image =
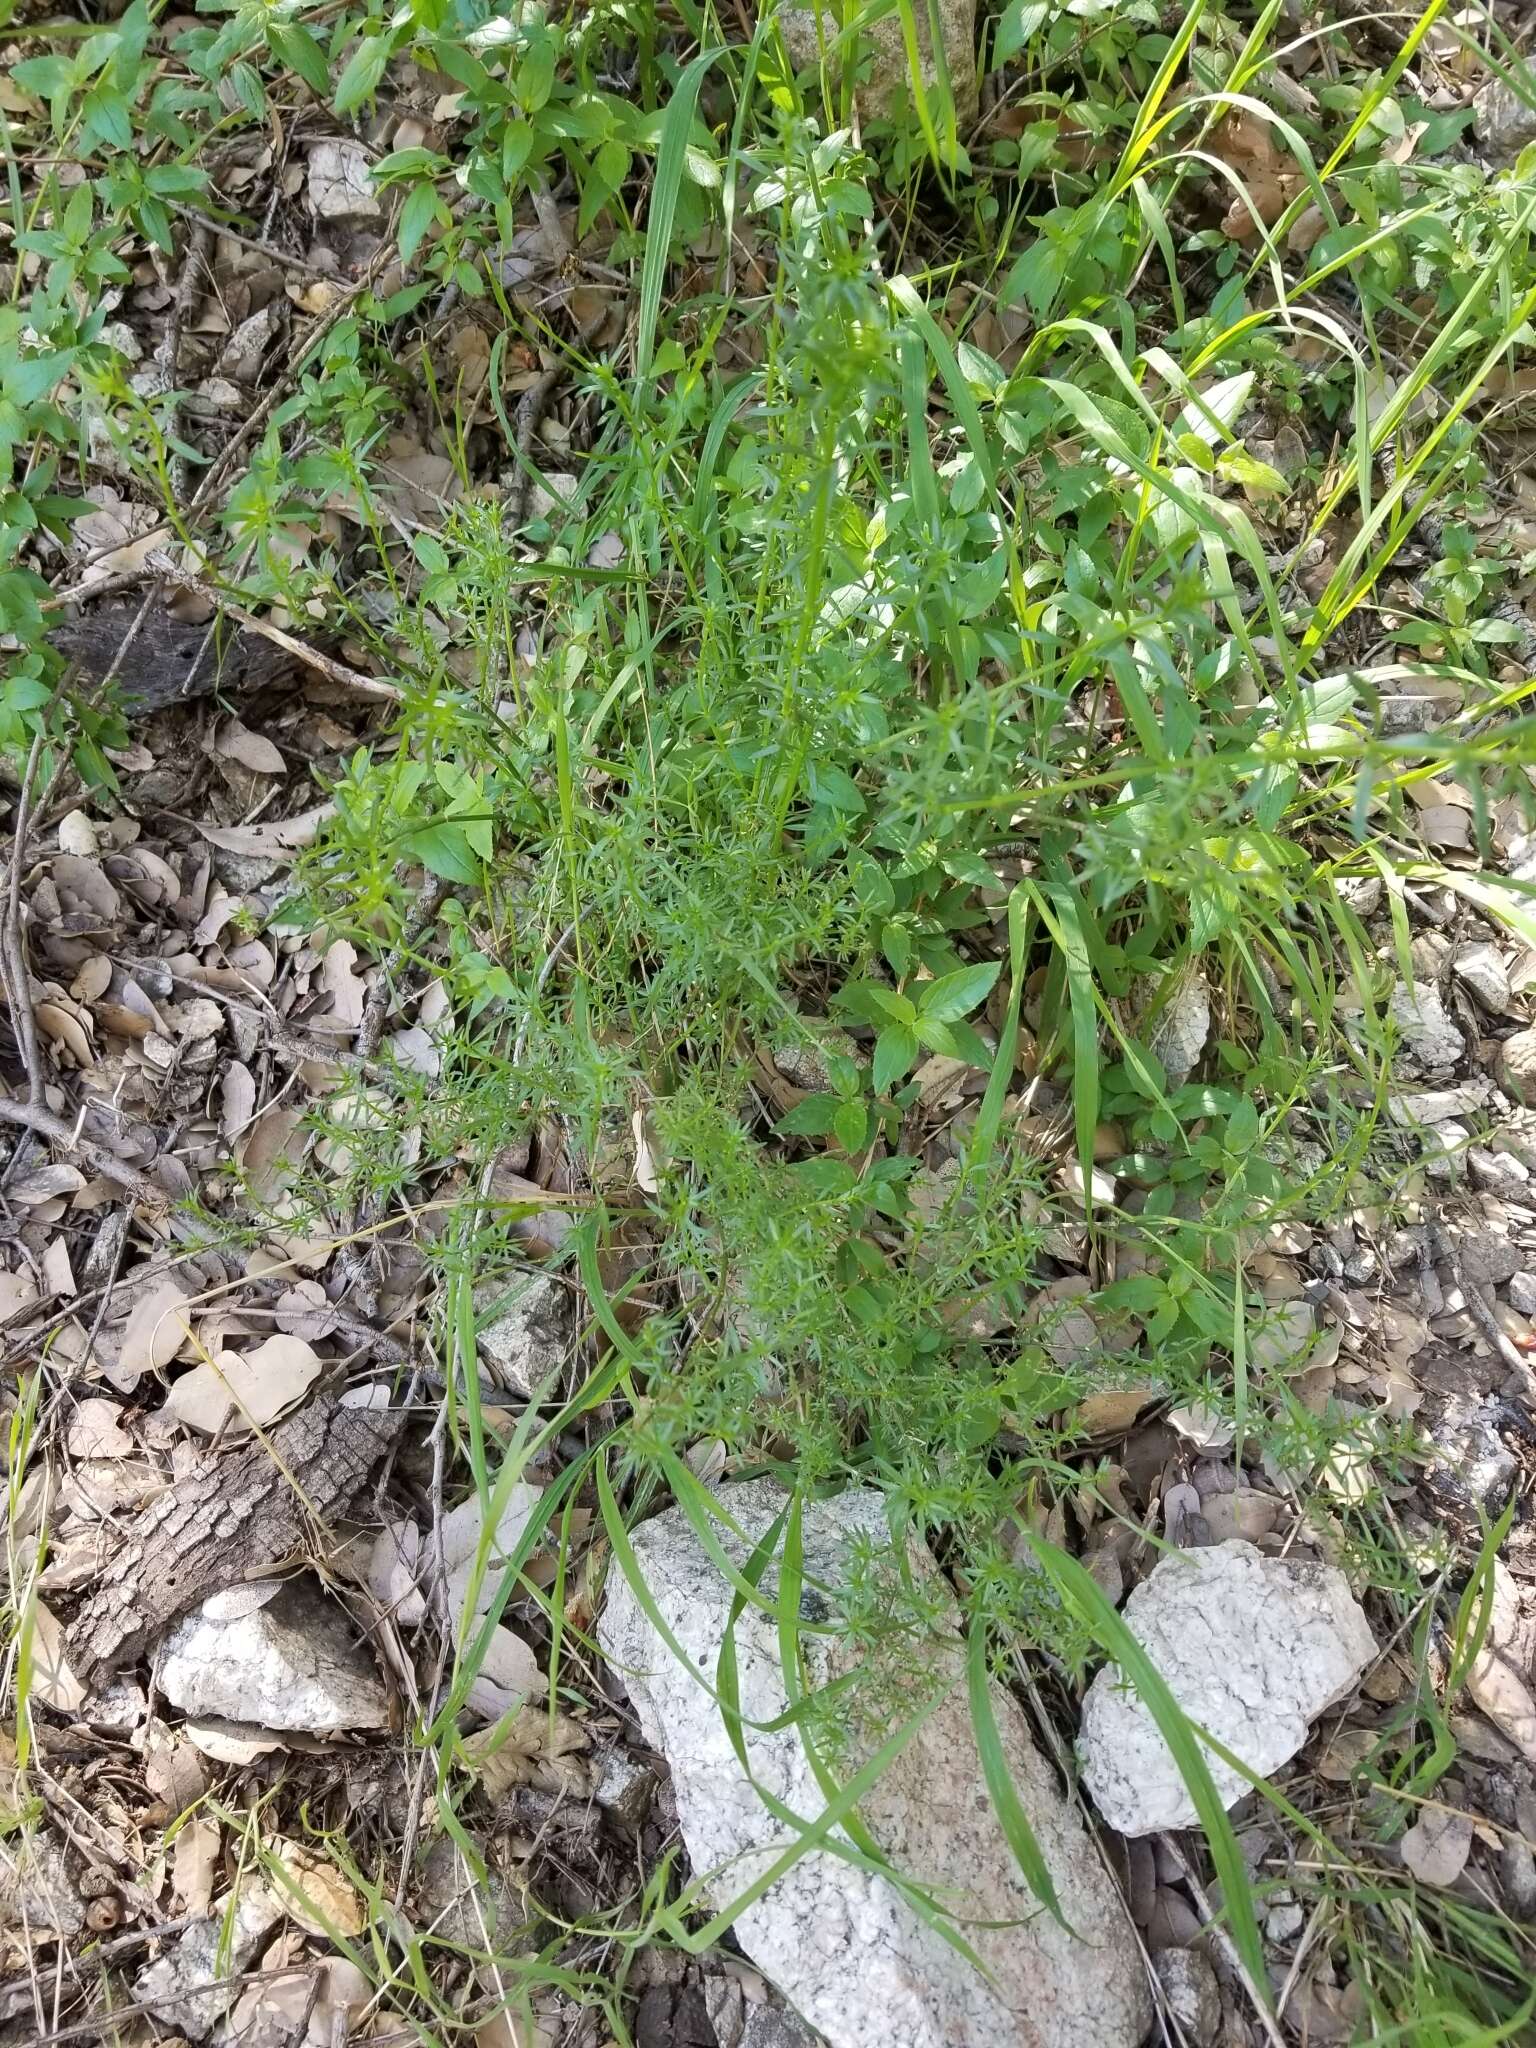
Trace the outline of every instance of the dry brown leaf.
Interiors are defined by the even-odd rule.
[[[71,984],[70,993],[75,1002],[93,1003],[106,993],[111,983],[113,971],[111,959],[103,954],[98,954],[81,963]]]
[[[93,486],[84,494],[98,508],[77,518],[71,528],[71,539],[78,555],[93,557],[90,572],[92,579],[119,574],[133,574],[147,567],[158,550],[165,549],[169,538],[162,518],[152,507],[123,500],[110,486]]]
[[[334,1938],[335,1934],[350,1937],[361,1933],[365,1917],[359,1895],[348,1879],[326,1858],[290,1840],[273,1844],[273,1853],[287,1880],[277,1878],[275,1887],[292,1919],[312,1934]]]
[[[444,1517],[442,1528],[443,1559],[448,1573],[448,1595],[456,1632],[470,1593],[483,1525],[482,1503],[475,1494]],[[517,1482],[512,1485],[487,1548],[486,1562],[475,1593],[473,1614],[484,1614],[498,1594],[501,1571],[520,1540],[542,1497],[542,1489]]]
[[[449,506],[461,495],[461,480],[451,458],[431,452],[406,431],[398,430],[390,436],[379,460],[382,476],[390,488],[389,493],[399,511],[416,523],[437,527]],[[341,502],[333,508],[354,519],[359,516],[356,504]]]
[[[34,1018],[56,1057],[66,1051],[70,1061],[78,1070],[96,1065],[96,1057],[86,1030],[79,1019],[61,1004],[43,1001],[34,1005]]]
[[[1119,1434],[1131,1428],[1145,1408],[1162,1396],[1164,1390],[1153,1385],[1144,1384],[1106,1390],[1088,1396],[1072,1410],[1068,1419],[1071,1428],[1094,1436]]]
[[[202,1362],[175,1382],[161,1413],[210,1436],[227,1426],[232,1436],[252,1425],[265,1428],[306,1393],[323,1370],[322,1361],[306,1341],[289,1335],[274,1335],[246,1355],[224,1350],[212,1361]]]
[[[220,1084],[220,1129],[225,1138],[233,1142],[244,1132],[254,1116],[256,1097],[256,1082],[250,1070],[242,1061],[232,1061],[225,1067]]]
[[[64,1633],[57,1619],[42,1600],[34,1600],[32,1610],[32,1691],[35,1698],[65,1713],[76,1713],[86,1697],[86,1688],[70,1666],[64,1651]]]
[[[199,1817],[186,1822],[177,1833],[172,1851],[171,1874],[173,1891],[182,1911],[188,1914],[205,1914],[210,1906],[220,1847],[220,1830],[214,1822]]]
[[[1531,1690],[1531,1661],[1525,1647],[1518,1589],[1504,1564],[1494,1561],[1492,1608],[1484,1644],[1470,1671],[1467,1684],[1472,1699],[1493,1724],[1518,1747],[1529,1761],[1536,1762],[1536,1698]]]
[[[43,1254],[41,1268],[46,1290],[61,1297],[70,1297],[78,1292],[69,1253],[68,1240],[61,1236],[52,1240]]]
[[[1315,1766],[1319,1776],[1331,1783],[1347,1782],[1374,1751],[1379,1739],[1374,1730],[1361,1728],[1346,1727],[1335,1731],[1327,1743]]]
[[[5,1191],[9,1199],[26,1207],[37,1207],[64,1196],[77,1193],[86,1186],[85,1177],[77,1168],[64,1164],[44,1164],[30,1170],[9,1183]]]
[[[244,827],[216,827],[200,822],[196,828],[212,844],[224,851],[253,858],[286,861],[312,842],[333,811],[333,805],[327,802],[289,818]]]
[[[138,1448],[121,1426],[121,1410],[117,1404],[101,1397],[91,1397],[80,1402],[71,1421],[67,1439],[68,1449],[74,1457],[82,1459],[115,1459],[133,1455]]]
[[[1441,1888],[1455,1884],[1466,1864],[1473,1839],[1473,1821],[1471,1815],[1447,1809],[1426,1808],[1404,1835],[1399,1846],[1404,1865],[1421,1882]]]
[[[487,1796],[494,1802],[519,1785],[535,1784],[550,1790],[579,1789],[587,1772],[578,1759],[590,1744],[584,1725],[557,1711],[552,1729],[548,1710],[532,1706],[521,1709],[503,1730],[496,1726],[468,1735],[463,1744],[464,1754],[478,1773]]]
[[[247,1129],[243,1142],[236,1147],[236,1159],[247,1179],[252,1199],[259,1204],[270,1204],[289,1185],[297,1170],[297,1154],[303,1147],[295,1144],[293,1156],[288,1149],[302,1122],[302,1111],[275,1104],[267,1110]]]
[[[247,1986],[233,2008],[229,2023],[229,2039],[248,2044],[291,2043],[307,2048],[320,2043],[343,2043],[352,2038],[352,2025],[363,2016],[374,1994],[362,1971],[346,1957],[330,1956],[285,1975],[262,1975],[262,1980]]]
[[[237,763],[255,774],[282,775],[288,771],[285,759],[270,739],[249,730],[237,719],[229,719],[222,727],[214,744],[218,754]]]
[[[425,1598],[417,1586],[420,1573],[420,1533],[416,1523],[399,1518],[388,1521],[373,1540],[366,1564],[366,1583],[374,1598],[403,1626],[413,1626],[426,1618]]]
[[[291,1735],[278,1734],[256,1724],[240,1723],[209,1717],[200,1719],[189,1717],[183,1724],[185,1735],[201,1753],[220,1763],[239,1766],[248,1765],[264,1755],[297,1745]]]
[[[184,1737],[157,1718],[150,1722],[144,1733],[144,1781],[154,1797],[173,1817],[186,1811],[202,1799],[207,1789],[207,1778],[199,1753]]]
[[[37,1299],[37,1289],[30,1275],[17,1272],[0,1272],[0,1323],[7,1323]]]
[[[367,995],[366,984],[354,970],[358,952],[348,941],[337,940],[328,947],[321,962],[320,984],[332,997],[334,1018],[353,1032],[360,1026]]]
[[[164,1370],[188,1340],[189,1328],[186,1312],[187,1293],[173,1278],[162,1279],[140,1298],[128,1319],[116,1364],[106,1375],[121,1391],[132,1391],[146,1372]]]

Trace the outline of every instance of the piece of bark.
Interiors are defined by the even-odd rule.
[[[182,623],[157,604],[127,648],[116,671],[115,684],[130,707],[144,713],[217,692],[247,693],[296,676],[295,658],[261,636],[223,620],[215,625]],[[81,679],[90,685],[108,676],[140,607],[135,604],[101,603],[59,624],[49,636],[54,646],[75,666]]]
[[[208,1456],[138,1515],[124,1534],[122,1546],[79,1611],[70,1632],[70,1662],[92,1684],[140,1656],[170,1624],[206,1597],[325,1541],[325,1524],[350,1508],[403,1419],[399,1411],[346,1407],[330,1397],[314,1402],[247,1449]]]

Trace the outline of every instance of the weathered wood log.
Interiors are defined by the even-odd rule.
[[[70,1630],[70,1660],[83,1679],[94,1683],[141,1656],[171,1624],[207,1596],[328,1542],[326,1523],[350,1510],[401,1423],[401,1412],[342,1406],[336,1399],[321,1398],[275,1428],[266,1441],[208,1456],[141,1512],[126,1531],[122,1547],[81,1607]]]
[[[213,693],[244,694],[292,678],[298,671],[293,657],[266,639],[227,620],[192,625],[181,622],[157,603],[124,651],[124,643],[140,608],[139,603],[104,602],[61,622],[49,635],[52,644],[77,668],[77,681],[88,687],[106,679],[122,650],[114,681],[129,707],[145,713]]]

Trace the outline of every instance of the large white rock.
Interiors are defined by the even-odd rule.
[[[388,1700],[371,1657],[358,1641],[338,1603],[328,1599],[312,1581],[243,1585],[211,1596],[166,1638],[159,1666],[159,1686],[165,1697],[191,1715],[224,1717],[282,1731],[328,1734],[348,1729],[386,1727]]]
[[[861,1820],[901,1874],[948,1900],[991,1982],[925,1922],[893,1883],[830,1852],[808,1852],[737,1918],[734,1930],[750,1957],[834,2048],[898,2042],[901,2048],[1135,2048],[1151,2018],[1144,1974],[1119,1895],[1087,1832],[1032,1743],[1017,1703],[997,1686],[991,1697],[1011,1775],[1054,1879],[1071,1934],[1040,1906],[1019,1874],[986,1793],[966,1701],[963,1649],[951,1624],[920,1643],[902,1639],[893,1665],[854,1690],[876,1725],[849,1729],[839,1771],[843,1780],[921,1703],[923,1683],[950,1690],[860,1806]],[[718,1909],[738,1897],[794,1837],[770,1812],[738,1761],[717,1703],[674,1657],[624,1579],[612,1572],[599,1631],[604,1649],[628,1689],[647,1739],[668,1757],[687,1851]],[[748,1608],[734,1628],[745,1739],[755,1785],[807,1820],[826,1806],[796,1728],[765,1728],[788,1710],[774,1620]],[[633,1539],[642,1575],[661,1615],[695,1667],[713,1680],[734,1595],[679,1510],[642,1524]],[[889,1548],[881,1501],[873,1492],[854,1492],[804,1510],[805,1574],[830,1590],[847,1580],[849,1541]],[[766,1481],[721,1489],[720,1505],[754,1542],[782,1510],[785,1496]],[[850,1657],[826,1636],[806,1639],[818,1685],[850,1668]],[[720,1543],[739,1565],[748,1546],[721,1528]],[[808,1587],[801,1612],[824,1617],[822,1595]]]
[[[1214,1546],[1165,1556],[1125,1603],[1124,1618],[1185,1714],[1259,1775],[1272,1773],[1298,1752],[1315,1717],[1349,1692],[1376,1651],[1371,1629],[1340,1571],[1312,1562],[1267,1557],[1246,1540],[1234,1539]],[[1131,1837],[1197,1824],[1198,1812],[1156,1722],[1115,1665],[1098,1673],[1085,1699],[1079,1746],[1084,1782],[1106,1821]],[[1242,1776],[1207,1750],[1207,1763],[1225,1805],[1233,1805],[1250,1787]]]
[[[911,78],[900,13],[893,7],[888,14],[864,27],[860,48],[869,53],[869,68],[859,98],[866,117],[889,117],[911,102]],[[842,9],[828,0],[811,0],[811,4],[779,7],[777,22],[792,63],[802,69],[821,65],[824,52],[830,83],[837,84],[844,66],[836,48],[841,32]],[[938,0],[940,43],[958,117],[963,123],[975,115],[978,99],[975,27],[976,0]],[[919,4],[914,15],[919,47],[921,81],[926,91],[937,79],[928,7]]]

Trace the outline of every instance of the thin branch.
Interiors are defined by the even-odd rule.
[[[31,984],[25,939],[21,927],[20,880],[26,854],[31,793],[45,737],[45,729],[41,728],[34,737],[22,778],[14,825],[1,956],[9,989],[12,1018],[26,1074],[29,1104],[35,1107],[42,1104],[44,1079],[31,992]]]
[[[158,1182],[124,1161],[40,1104],[0,1098],[0,1120],[24,1127],[74,1155],[95,1173],[120,1183],[135,1199],[160,1212],[170,1207],[174,1198]]]

